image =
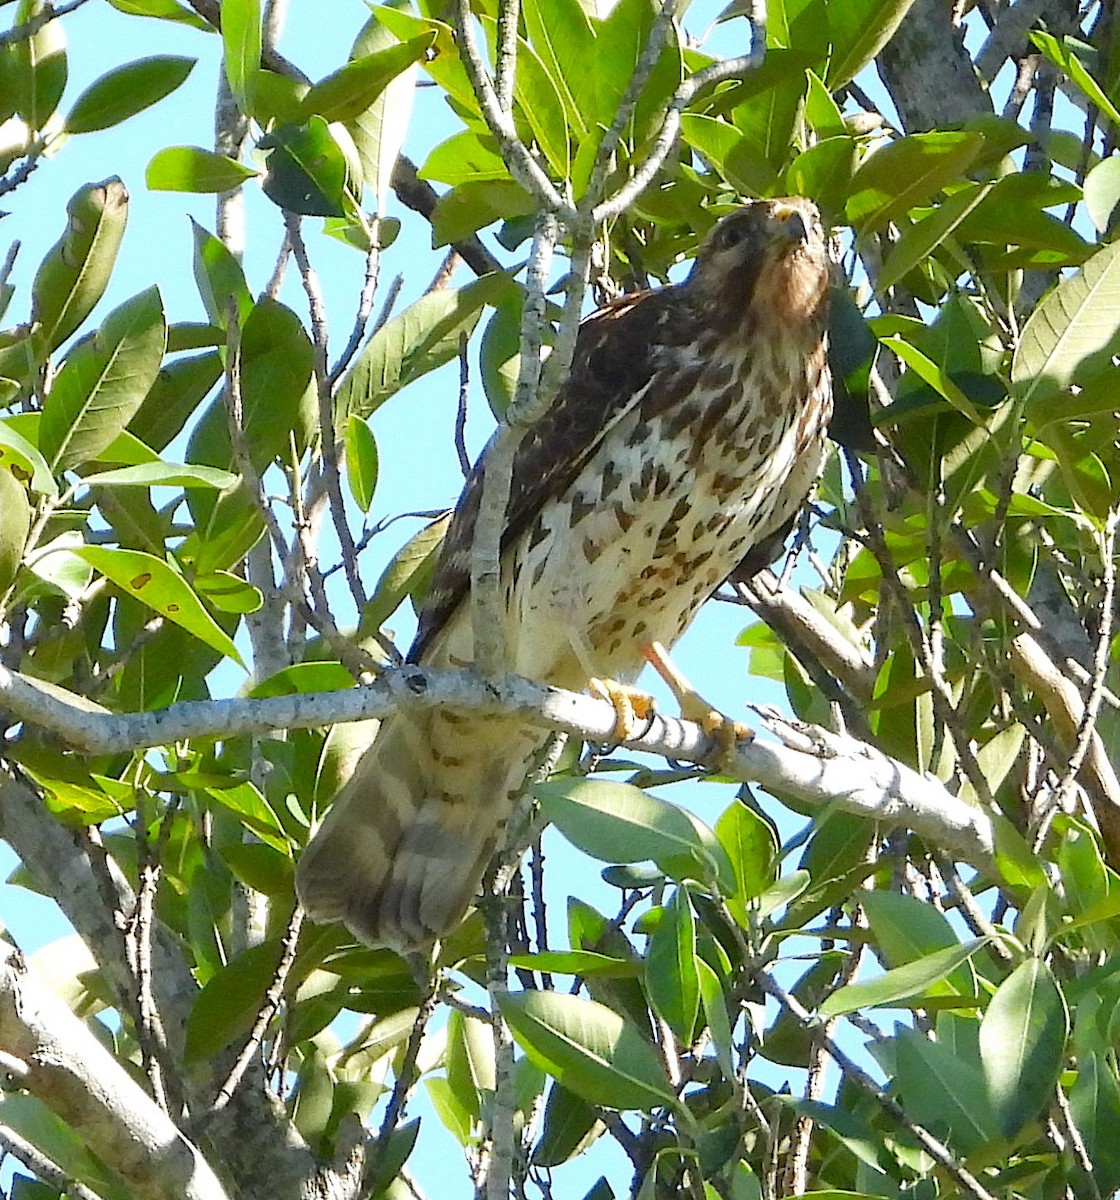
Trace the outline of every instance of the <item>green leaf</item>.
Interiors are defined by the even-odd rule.
[[[13,581],[21,563],[31,520],[31,512],[25,487],[15,477],[10,470],[0,464],[0,600],[4,599],[5,592]]]
[[[932,987],[940,982],[988,942],[986,937],[942,949],[889,971],[874,979],[846,985],[830,995],[820,1006],[820,1015],[827,1017],[834,1017],[866,1007],[889,1007],[927,995]]]
[[[39,449],[57,473],[90,461],[107,448],[129,423],[157,376],[166,346],[166,323],[159,291],[153,287],[125,302],[106,317],[95,337],[80,344],[69,354],[59,372],[43,407]]]
[[[737,882],[736,894],[729,903],[734,914],[745,923],[747,901],[758,896],[774,883],[778,846],[774,830],[770,823],[743,802],[735,801],[720,816],[715,825],[715,834],[730,860]]]
[[[526,992],[502,994],[499,999],[500,1010],[515,1038],[533,1063],[583,1100],[611,1109],[648,1111],[660,1107],[675,1105],[676,1099],[655,1048],[633,1024],[599,1003],[556,992]]]
[[[486,144],[474,130],[463,130],[433,148],[418,173],[420,178],[455,185],[468,182],[483,183],[510,179],[508,168],[492,144]]]
[[[879,273],[876,283],[877,292],[882,295],[912,269],[928,257],[990,192],[992,184],[969,183],[950,195],[926,217],[907,228],[891,249]]]
[[[112,7],[127,14],[166,20],[172,22],[187,24],[202,30],[211,31],[213,27],[198,15],[173,0],[108,0]]]
[[[1120,158],[1110,157],[1100,162],[1089,172],[1084,181],[1083,192],[1086,209],[1095,229],[1103,236],[1111,229],[1120,200]]]
[[[483,333],[479,353],[479,364],[484,389],[489,406],[496,419],[501,419],[514,396],[520,363],[520,334],[523,311],[523,296],[518,292],[510,295],[498,304]]]
[[[197,1063],[213,1057],[250,1030],[263,1002],[265,992],[274,978],[281,958],[282,946],[278,937],[273,937],[238,954],[209,980],[196,997],[186,1024],[185,1057],[188,1062]]]
[[[831,33],[832,51],[825,79],[828,90],[834,93],[847,84],[874,59],[894,34],[915,0],[846,0],[840,4],[828,4],[827,21]]]
[[[185,629],[207,645],[244,667],[242,659],[233,642],[216,623],[185,579],[171,568],[164,560],[140,551],[91,546],[74,548],[73,553],[109,579],[125,593],[134,597],[164,617]]]
[[[241,111],[247,116],[253,116],[253,103],[257,76],[260,69],[261,47],[261,23],[260,0],[223,0],[221,12],[221,27],[226,78]]]
[[[1060,281],[1034,311],[1023,329],[1011,366],[1012,393],[1018,398],[1029,403],[1037,404],[1068,386],[1080,372],[1087,376],[1097,367],[1105,364],[1115,350],[1120,326],[1120,242],[1104,247],[1091,257],[1076,274]]]
[[[532,791],[541,803],[543,813],[577,848],[604,862],[686,862],[698,867],[701,880],[717,879],[727,895],[734,894],[735,874],[724,850],[712,833],[687,811],[631,785],[591,779],[557,779],[534,785]]]
[[[347,478],[353,498],[363,513],[369,512],[377,485],[378,473],[378,451],[374,433],[366,421],[352,414],[347,420],[344,441],[344,457]]]
[[[88,184],[78,190],[67,204],[68,224],[66,231],[42,261],[32,286],[33,319],[41,324],[41,335],[50,349],[56,348],[83,322],[103,295],[113,269],[127,222],[129,196],[120,178],[112,177],[96,184]]]
[[[979,1036],[981,1058],[990,1097],[1003,1135],[1011,1140],[1049,1104],[1064,1063],[1069,1020],[1064,999],[1045,962],[1031,957],[1019,965],[997,989],[981,1021]]]
[[[456,185],[438,199],[432,214],[433,243],[436,247],[459,241],[494,222],[532,214],[536,209],[536,200],[517,183],[508,179],[487,181],[470,180]]]
[[[166,147],[153,156],[146,169],[145,180],[149,189],[201,193],[219,193],[236,189],[247,179],[256,176],[257,172],[226,156],[193,146]]]
[[[197,593],[208,601],[212,607],[227,613],[246,614],[258,611],[263,606],[263,598],[259,589],[251,585],[239,576],[225,570],[218,570],[197,574],[192,582]]]
[[[704,1017],[719,1064],[726,1078],[730,1080],[735,1077],[734,1045],[731,1022],[728,1015],[728,1003],[718,976],[711,966],[701,958],[696,960]]]
[[[404,600],[432,570],[450,518],[449,513],[426,526],[410,539],[393,558],[382,573],[361,615],[358,632],[360,637],[372,637]]]
[[[235,307],[238,319],[243,324],[249,319],[254,307],[254,300],[249,290],[241,264],[224,243],[191,218],[194,248],[193,271],[197,288],[210,320],[215,326],[224,329],[228,322],[231,302]]]
[[[681,1045],[686,1047],[692,1044],[700,1002],[700,984],[696,953],[696,935],[695,920],[687,890],[679,886],[662,912],[661,918],[651,936],[646,958],[645,987],[654,1011],[665,1021]]]
[[[596,72],[590,68],[595,59],[596,39],[587,15],[578,0],[527,0],[522,6],[523,19],[534,49],[560,98],[568,128],[579,138],[586,137],[590,131],[588,121],[594,114],[594,79]],[[607,119],[613,119],[613,111]]]
[[[434,31],[354,59],[313,86],[302,99],[294,122],[301,123],[318,114],[326,122],[350,122],[369,109],[393,80],[415,63],[421,61],[435,42],[436,35]]]
[[[863,234],[872,232],[927,201],[946,185],[958,179],[983,148],[984,137],[976,133],[939,131],[906,136],[873,153],[857,170],[851,182],[851,191],[846,207],[848,220]]]
[[[277,851],[288,852],[288,842],[281,824],[264,796],[256,786],[247,781],[220,787],[205,786],[205,780],[194,780],[189,773],[181,773],[176,777],[182,785],[199,789],[211,800],[215,801],[242,819],[243,823],[265,842]]]
[[[415,67],[409,67],[398,74],[368,107],[345,124],[353,140],[364,182],[374,193],[377,213],[384,214],[392,174],[404,142],[411,117],[417,72]],[[351,58],[357,60],[393,47],[396,43],[395,37],[377,16],[373,14],[359,33],[351,50]],[[432,28],[419,36],[438,40],[439,32]]]
[[[70,1179],[82,1182],[103,1200],[134,1200],[134,1192],[121,1186],[120,1177],[113,1169],[102,1164],[88,1148],[73,1126],[54,1114],[42,1101],[26,1093],[13,1091],[4,1101],[4,1125],[41,1153]],[[26,1200],[46,1200],[40,1196],[29,1196]],[[52,1197],[59,1195],[56,1188],[48,1194]]]
[[[262,187],[266,195],[283,210],[304,215],[335,217],[344,216],[348,177],[348,165],[342,149],[321,117],[312,116],[306,125],[288,124],[272,131],[258,142],[258,148],[268,151],[267,172]]]
[[[531,1160],[534,1165],[545,1168],[559,1166],[575,1157],[590,1146],[604,1128],[594,1107],[557,1082],[553,1082],[545,1103],[540,1137],[533,1149]]]
[[[915,961],[935,951],[959,947],[959,940],[948,920],[938,909],[908,894],[885,891],[865,891],[861,898],[879,951],[887,966],[893,968]],[[930,995],[976,995],[975,976],[966,964],[929,988]]]
[[[954,408],[975,425],[983,426],[986,422],[971,400],[942,368],[911,343],[900,337],[889,337],[882,340],[882,344],[891,350]]]
[[[37,448],[16,426],[13,419],[0,419],[0,467],[7,467],[33,490],[43,495],[57,495],[58,488],[47,464]]]
[[[897,1073],[896,1081],[907,1117],[927,1128],[948,1127],[951,1132],[948,1140],[951,1148],[966,1154],[995,1139],[998,1128],[987,1094],[982,1073],[974,1060],[961,1058],[945,1042],[936,1042],[908,1028],[894,1040]]]
[[[65,33],[62,20],[49,20],[29,37],[17,40],[12,50],[12,57],[4,65],[8,71],[13,60],[16,65],[17,112],[35,133],[44,130],[58,106],[66,85],[68,74]],[[18,14],[21,23],[29,20],[44,9],[40,0],[33,0],[21,4]]]
[[[314,350],[298,316],[277,301],[264,297],[255,305],[243,325],[241,343],[242,422],[252,461],[261,472],[278,456],[288,457],[291,436],[294,432],[297,450],[307,445],[317,414],[312,378]],[[220,393],[209,405],[190,436],[187,459],[225,470],[235,469],[225,396]],[[192,512],[198,498],[191,496]]]
[[[156,379],[137,412],[129,423],[128,431],[157,452],[161,451],[178,435],[223,374],[221,357],[216,350],[204,354],[180,358],[161,367]]]
[[[195,65],[196,59],[173,56],[154,56],[124,65],[104,74],[82,92],[66,117],[65,128],[69,134],[87,133],[115,125],[153,105],[178,88],[186,79]]]
[[[453,1094],[462,1108],[475,1120],[480,1119],[485,1095],[494,1093],[496,1083],[493,1029],[482,1021],[453,1009],[448,1019],[445,1059],[448,1080]]]
[[[507,272],[494,272],[458,289],[447,288],[427,293],[377,331],[343,381],[339,390],[337,411],[340,418],[352,415],[367,417],[401,388],[456,357],[459,351],[460,333],[472,333],[483,304],[497,304],[509,290],[516,287]]]
[[[1120,125],[1120,113],[1110,98],[1089,72],[1075,52],[1069,36],[1060,40],[1043,31],[1031,31],[1028,35],[1044,54],[1072,79],[1090,101],[1115,125]]]
[[[1103,1051],[1093,1050],[1078,1053],[1077,1076],[1069,1095],[1069,1103],[1075,1125],[1084,1142],[1089,1160],[1092,1164],[1094,1181],[1101,1196],[1113,1195],[1120,1186],[1120,1143],[1115,1134],[1120,1125],[1120,1090],[1113,1067]]]
[[[605,977],[632,978],[641,973],[636,961],[616,958],[586,950],[568,950],[517,954],[510,956],[510,966],[554,974],[564,974],[591,977]]]
[[[231,473],[200,465],[159,462],[120,468],[86,476],[84,482],[89,485],[131,487],[172,486],[176,487],[214,489],[221,490],[235,485],[239,477]]]

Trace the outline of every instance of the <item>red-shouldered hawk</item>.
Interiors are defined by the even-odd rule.
[[[541,683],[581,691],[593,675],[628,683],[636,678],[648,644],[676,642],[703,602],[745,559],[759,567],[776,555],[775,540],[801,509],[821,468],[832,399],[826,351],[828,256],[816,209],[807,200],[754,202],[723,217],[706,238],[684,283],[620,297],[581,324],[570,374],[548,413],[529,430],[518,448],[501,547],[509,670]],[[312,918],[343,921],[363,942],[409,950],[451,930],[467,911],[545,731],[520,719],[435,709],[397,712],[386,720],[303,855],[296,878],[300,897]],[[426,666],[463,667],[473,662],[469,591],[471,544],[487,456],[484,452],[466,484],[450,525],[409,659]]]

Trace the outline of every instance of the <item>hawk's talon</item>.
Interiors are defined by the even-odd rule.
[[[593,696],[608,701],[615,710],[615,722],[611,737],[617,742],[623,742],[639,736],[644,730],[638,730],[637,721],[645,721],[647,731],[655,711],[654,698],[647,693],[609,679],[590,677],[588,687]]]
[[[750,726],[726,716],[700,695],[670,658],[668,653],[660,643],[653,642],[643,650],[644,655],[672,691],[678,702],[681,719],[695,722],[715,744],[715,752],[712,759],[716,769],[723,773],[729,772],[735,758],[738,742],[754,740],[754,731]]]

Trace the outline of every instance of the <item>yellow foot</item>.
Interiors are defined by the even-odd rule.
[[[609,701],[615,709],[615,724],[612,734],[615,740],[622,741],[637,736],[640,731],[639,723],[648,723],[654,712],[654,702],[652,697],[646,693],[613,680],[591,677],[589,681],[589,689],[593,696]]]
[[[715,743],[714,762],[718,770],[727,770],[734,759],[738,742],[754,740],[754,731],[750,726],[727,717],[702,697],[672,661],[667,650],[659,643],[653,642],[643,650],[644,655],[668,686],[677,699],[682,719],[697,722]]]

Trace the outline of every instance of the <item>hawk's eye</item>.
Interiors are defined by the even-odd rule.
[[[748,237],[748,229],[743,221],[733,221],[724,225],[720,231],[719,239],[722,248],[729,249],[741,244]]]

